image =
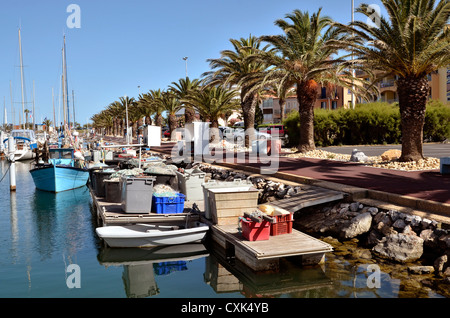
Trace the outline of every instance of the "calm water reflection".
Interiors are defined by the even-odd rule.
[[[399,297],[401,282],[382,272],[382,288],[375,290],[367,288],[367,264],[354,265],[332,254],[323,267],[304,268],[298,267],[293,259],[283,260],[278,273],[254,273],[234,259],[228,259],[221,249],[210,243],[145,249],[113,249],[105,247],[95,236],[95,220],[92,216],[93,209],[89,192],[87,187],[56,194],[36,190],[29,171],[30,164],[19,162],[17,166],[17,192],[9,193],[9,175],[0,184],[1,204],[0,225],[0,298],[48,297],[69,298],[87,297],[114,298],[186,298],[206,298],[279,297],[306,298],[339,297]],[[71,264],[79,265],[81,288],[69,288],[67,283],[73,273],[66,269]],[[8,162],[1,160],[1,177],[8,170]],[[438,297],[433,293],[428,293],[426,297]]]

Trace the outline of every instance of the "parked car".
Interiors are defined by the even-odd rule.
[[[286,131],[284,127],[284,125],[278,124],[272,124],[274,125],[270,125],[258,128],[259,130],[259,131],[272,135],[272,131],[273,132],[277,131],[279,137],[284,137],[286,133]]]
[[[236,142],[240,143],[241,142],[245,139],[245,133],[244,129],[243,129],[237,128],[239,129],[236,129],[233,135]],[[257,131],[256,129],[255,131],[256,139],[262,140],[271,138],[271,135],[267,133]]]
[[[164,130],[163,129],[162,136],[165,138],[170,138],[170,130],[168,129]]]

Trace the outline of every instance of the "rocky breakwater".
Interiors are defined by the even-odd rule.
[[[203,164],[196,166],[208,175],[209,179],[213,180],[230,182],[236,180],[247,180],[251,182],[255,188],[259,190],[258,203],[259,204],[267,203],[282,199],[288,198],[294,195],[301,193],[302,189],[300,185],[292,186],[281,182],[277,182],[258,176],[253,176],[236,171],[218,168]]]
[[[357,202],[350,203],[340,203],[323,207],[319,209],[309,209],[295,215],[295,225],[300,230],[323,237],[329,236],[341,242],[357,240],[359,246],[366,251],[365,258],[373,258],[398,264],[404,264],[410,274],[432,274],[450,290],[450,231],[444,228],[442,224],[434,220],[412,215],[395,210],[383,210],[376,207],[365,206]]]

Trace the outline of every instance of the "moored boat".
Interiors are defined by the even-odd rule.
[[[34,182],[37,189],[50,192],[60,192],[75,189],[86,185],[89,177],[89,171],[78,163],[74,157],[74,150],[67,148],[58,148],[56,149],[49,149],[50,154],[50,158],[47,163],[40,164],[36,164],[34,168],[30,170]]]
[[[104,240],[107,245],[111,247],[121,247],[125,248],[132,247],[150,247],[166,245],[174,245],[191,243],[201,241],[205,236],[210,227],[203,223],[196,221],[187,222],[188,226],[149,224],[138,224],[122,226],[108,226],[96,228],[96,232],[99,237]]]
[[[35,158],[36,154],[34,150],[37,148],[37,142],[34,131],[29,129],[20,129],[16,130],[12,130],[10,136],[14,137],[15,142],[14,161],[25,160],[29,160]],[[8,155],[9,151],[8,147],[6,145],[5,150],[5,155]],[[7,143],[9,139],[4,139],[2,143]]]

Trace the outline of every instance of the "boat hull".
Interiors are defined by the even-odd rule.
[[[198,223],[197,226],[185,229],[169,229],[172,227],[144,224],[139,224],[127,226],[109,226],[97,228],[96,232],[99,237],[104,240],[107,245],[111,247],[119,247],[123,248],[136,247],[152,247],[166,245],[175,245],[191,243],[201,241],[205,236],[210,227],[202,223]]]
[[[87,170],[73,167],[47,165],[49,166],[40,167],[30,170],[34,182],[37,189],[50,192],[62,192],[78,188],[86,185],[89,177],[89,173]]]

